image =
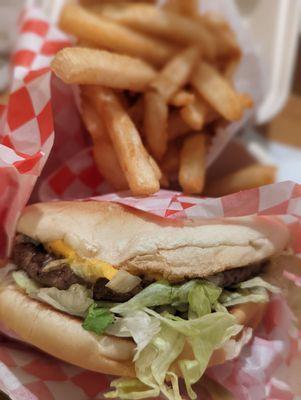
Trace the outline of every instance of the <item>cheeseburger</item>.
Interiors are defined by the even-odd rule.
[[[281,254],[288,246],[289,234],[285,225],[275,217],[249,217],[214,220],[167,220],[113,203],[93,201],[38,203],[26,208],[19,221],[13,247],[9,277],[2,282],[0,294],[0,321],[22,340],[60,359],[90,370],[120,376],[112,384],[112,391],[106,395],[110,398],[133,399],[151,398],[162,394],[171,399],[179,399],[178,389],[179,377],[183,378],[189,398],[197,398],[192,386],[202,377],[208,366],[216,365],[238,356],[242,347],[249,339],[263,316],[271,293],[279,290],[264,280],[263,275],[271,260]]]

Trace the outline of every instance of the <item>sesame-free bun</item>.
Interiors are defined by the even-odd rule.
[[[26,208],[18,223],[17,231],[44,243],[60,239],[77,251],[81,256],[96,258],[107,262],[117,267],[139,275],[161,277],[171,280],[180,280],[184,278],[205,277],[229,269],[236,268],[262,261],[283,251],[288,246],[289,236],[287,227],[276,217],[261,217],[257,216],[221,219],[175,220],[162,218],[114,203],[93,201],[73,201],[71,202],[56,202],[35,204]]]
[[[8,330],[13,332],[20,340],[30,344],[55,357],[67,362],[92,371],[120,376],[135,376],[134,365],[132,361],[135,345],[132,340],[103,335],[100,336],[82,329],[81,320],[60,312],[43,303],[29,297],[13,284],[0,287],[0,321]],[[260,322],[264,314],[266,305],[259,303],[247,303],[232,308],[231,313],[235,315],[239,324],[255,328]],[[225,362],[225,351],[222,348],[214,351],[209,366],[221,364]],[[180,358],[189,358],[189,350],[186,346]]]

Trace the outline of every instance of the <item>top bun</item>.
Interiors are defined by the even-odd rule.
[[[276,217],[262,217],[256,216],[218,219],[173,220],[160,218],[131,208],[108,202],[88,201],[74,201],[72,202],[56,202],[35,204],[25,208],[17,227],[17,231],[43,243],[60,239],[77,251],[81,256],[97,258],[129,272],[146,276],[156,276],[168,279],[177,279],[209,276],[228,269],[240,267],[259,262],[280,253],[288,246],[289,234],[287,227]]]

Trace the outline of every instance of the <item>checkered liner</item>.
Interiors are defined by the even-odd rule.
[[[4,256],[8,250],[18,216],[31,195],[33,200],[37,199],[92,198],[97,195],[111,192],[110,188],[96,170],[89,146],[88,135],[83,135],[84,131],[77,111],[72,89],[52,76],[49,67],[52,56],[69,42],[64,35],[49,23],[37,10],[26,10],[22,17],[19,40],[12,62],[14,68],[9,106],[0,109],[0,257]],[[300,335],[292,329],[290,313],[282,299],[275,299],[271,304],[261,331],[245,349],[242,357],[224,366],[209,370],[209,374],[232,391],[241,400],[282,399],[294,399],[293,393],[301,394],[301,389],[297,386],[300,367]],[[180,193],[163,191],[146,198],[134,198],[128,193],[108,194],[96,199],[122,203],[166,218],[225,217],[255,214],[266,215],[281,214],[293,233],[295,251],[301,252],[300,220],[301,216],[301,187],[291,182],[286,182],[215,199],[196,198],[184,196]],[[13,400],[57,399],[70,398],[77,400],[102,399],[109,383],[109,377],[87,371],[62,363],[25,346],[3,338],[0,344],[0,388],[9,394]],[[224,144],[217,136],[217,149],[221,149]],[[286,277],[300,286],[300,282],[293,276]],[[54,142],[54,130],[57,135]],[[39,184],[35,184],[39,176]]]

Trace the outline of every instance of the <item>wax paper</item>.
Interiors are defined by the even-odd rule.
[[[91,198],[118,202],[166,218],[205,218],[228,217],[256,214],[264,216],[279,214],[289,226],[293,235],[293,247],[296,252],[301,252],[301,186],[291,182],[276,184],[216,199],[195,198],[164,190],[146,198],[134,198],[128,193],[111,193],[112,189],[95,169],[88,138],[81,123],[71,88],[65,85],[51,74],[49,67],[53,55],[60,49],[70,43],[68,38],[53,25],[48,20],[38,9],[26,9],[21,19],[19,37],[12,61],[12,81],[8,106],[1,109],[0,138],[0,257],[4,257],[9,253],[16,222],[24,206],[29,201],[58,199]],[[239,399],[296,399],[300,392],[300,334],[293,326],[293,318],[284,298],[273,298],[261,329],[236,360],[209,370],[208,375],[228,389]],[[12,339],[15,335],[2,324],[0,328],[3,333],[0,344],[0,388],[11,396],[12,400],[59,399],[101,399],[108,388],[111,377],[82,370],[54,359]],[[202,1],[205,8],[218,6],[232,22],[245,49],[243,63],[235,82],[238,89],[251,91],[256,99],[260,98],[257,61],[246,37],[243,32],[231,1]],[[236,123],[216,136],[207,161],[212,162],[239,127]],[[298,278],[289,272],[283,277],[299,284]],[[205,397],[201,383],[198,392],[200,398]]]

